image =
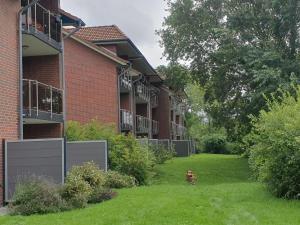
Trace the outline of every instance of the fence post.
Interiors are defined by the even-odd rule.
[[[5,172],[5,168],[6,170],[5,165],[6,165],[5,158],[5,139],[0,140],[2,141],[1,146],[2,144],[2,157],[1,155],[2,159],[2,176],[3,180],[1,185],[0,183],[0,187],[2,190],[2,202],[0,202],[0,205],[4,205],[5,203],[5,184],[6,186],[5,179],[6,179]]]
[[[64,148],[64,157],[63,155],[64,159],[64,179],[67,175],[67,139],[65,135],[64,138],[64,146],[63,144]]]

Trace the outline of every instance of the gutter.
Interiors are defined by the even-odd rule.
[[[34,0],[28,5],[24,7],[18,12],[19,20],[19,137],[22,141],[23,139],[23,95],[23,51],[22,28],[22,14],[27,10],[34,5],[40,1],[38,0]]]

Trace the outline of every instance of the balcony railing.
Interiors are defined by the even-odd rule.
[[[140,82],[137,82],[136,87],[136,93],[137,97],[138,97],[147,102],[151,100],[150,99],[151,94],[150,90],[147,86]]]
[[[120,75],[120,86],[130,91],[131,89],[132,91],[133,83],[132,78],[129,76],[125,74],[121,74],[123,75]]]
[[[138,134],[142,134],[149,133],[150,125],[150,120],[148,118],[141,116],[137,115],[136,118],[136,131]]]
[[[124,131],[128,131],[132,130],[134,125],[133,120],[133,113],[129,111],[122,109],[120,111],[120,116],[121,130]]]
[[[184,137],[186,136],[187,129],[183,126],[175,123],[176,122],[171,122],[170,124],[171,134],[175,136],[179,136]]]
[[[35,80],[23,79],[23,117],[28,118],[34,118],[42,120],[46,120],[59,122],[63,122],[63,91],[52,86],[44,84]]]
[[[152,133],[153,135],[157,135],[159,132],[159,122],[158,121],[154,121],[153,119],[152,124]]]
[[[155,108],[158,107],[158,95],[152,95],[151,98],[151,107]]]
[[[57,42],[61,42],[61,20],[59,16],[53,13],[38,3],[36,3],[30,7],[23,13],[22,18],[23,30],[27,31],[28,32],[40,33],[45,35],[50,39],[54,40]]]

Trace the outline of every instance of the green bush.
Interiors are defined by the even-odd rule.
[[[110,189],[106,187],[100,186],[94,188],[89,199],[89,203],[101,203],[101,202],[109,200],[116,196],[116,193],[114,192]]]
[[[172,159],[175,155],[176,154],[174,148],[167,149],[164,145],[159,144],[157,145],[150,145],[149,148],[153,153],[155,158],[155,162],[158,164],[162,164],[166,162],[168,160]]]
[[[204,151],[208,153],[221,154],[227,153],[226,144],[226,137],[222,135],[216,134],[212,134],[214,135],[207,136],[205,137],[203,142],[204,144]]]
[[[112,188],[128,188],[136,186],[136,183],[135,178],[127,175],[120,174],[119,172],[115,171],[108,171],[105,175],[105,187]]]
[[[44,179],[40,178],[31,178],[26,181],[20,183],[16,185],[16,190],[13,197],[12,202],[9,206],[11,214],[17,215],[25,215],[40,214],[53,213],[58,212],[66,208],[66,204],[59,194],[59,188],[54,184]]]
[[[297,99],[288,94],[284,94],[284,95],[280,102],[273,100],[273,102],[269,101],[269,111],[261,111],[261,112],[258,118],[252,118],[253,127],[253,131],[246,139],[248,143],[250,156],[249,161],[256,177],[260,180],[266,183],[271,192],[277,196],[292,199],[300,199],[300,187],[299,183],[300,179],[300,104],[299,100],[300,92],[300,87],[297,90]]]
[[[114,138],[117,134],[116,133],[116,127],[113,125],[109,125],[105,124],[105,125],[96,120],[91,120],[90,122],[83,125],[75,121],[68,121],[67,125],[66,134],[68,141],[78,141],[99,140],[107,140],[109,144],[112,143]]]
[[[152,153],[147,148],[142,146],[136,141],[135,137],[131,135],[127,136],[123,135],[119,135],[115,137],[114,142],[110,150],[109,158],[110,168],[124,174],[134,177],[139,185],[146,184],[148,179],[150,176],[152,168],[154,164],[154,157]]]
[[[93,191],[92,187],[84,180],[83,180],[82,176],[78,175],[73,175],[73,174],[67,176],[65,183],[62,189],[62,195],[63,199],[65,199],[68,204],[70,208],[82,208],[86,207],[89,199]]]

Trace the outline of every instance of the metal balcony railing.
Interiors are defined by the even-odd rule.
[[[137,82],[136,87],[135,85],[136,91],[137,98],[138,97],[142,99],[147,102],[151,100],[150,99],[151,94],[150,90],[147,86],[140,82]]]
[[[170,128],[171,134],[176,136],[177,134],[177,124],[175,122],[171,122],[170,124]]]
[[[120,116],[121,130],[124,131],[128,131],[133,129],[134,125],[133,117],[133,113],[129,111],[122,109],[120,111]]]
[[[125,88],[130,91],[131,89],[132,91],[133,83],[132,78],[129,76],[125,74],[121,74],[123,75],[120,75],[120,83],[121,87]]]
[[[138,134],[142,134],[149,133],[150,125],[150,120],[148,118],[141,116],[137,115],[136,118],[136,131]]]
[[[23,116],[25,117],[42,119],[43,120],[53,120],[59,122],[63,120],[63,91],[52,86],[33,80],[23,79]]]
[[[56,15],[38,3],[36,3],[30,7],[24,12],[22,16],[22,20],[23,30],[26,30],[27,32],[42,33],[48,37],[48,38],[56,41],[57,42],[61,42],[61,21],[60,16]]]
[[[153,135],[157,135],[159,132],[159,122],[154,120],[152,122],[152,133]]]
[[[158,95],[152,95],[151,98],[151,107],[155,108],[158,107]]]
[[[175,123],[176,122],[171,122],[170,124],[171,134],[175,136],[185,137],[187,133],[187,129],[183,126]]]

